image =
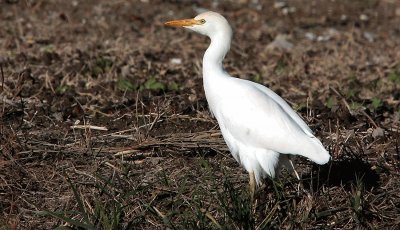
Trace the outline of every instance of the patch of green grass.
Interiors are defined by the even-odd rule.
[[[163,83],[159,81],[154,77],[152,77],[142,84],[142,85],[138,86],[130,81],[130,80],[123,78],[119,78],[116,83],[117,84],[117,88],[121,91],[131,92],[133,91],[140,90],[138,91],[148,90],[156,92],[165,91],[167,88],[172,91],[176,91],[179,90],[179,86],[176,82],[172,82],[167,86]]]
[[[206,210],[201,211],[203,210],[200,208],[198,208],[193,211],[183,213],[183,218],[182,225],[183,229],[203,230],[204,229],[220,229],[219,226],[213,226],[213,225],[210,220],[206,215]]]
[[[139,90],[148,89],[146,90],[159,91],[164,91],[166,87],[165,86],[163,83],[159,81],[153,76],[154,77],[150,77],[142,86],[140,86]]]
[[[171,81],[168,85],[168,90],[174,91],[178,91],[180,88],[179,84],[174,81]]]
[[[361,82],[360,82],[355,74],[353,74],[349,76],[348,81],[348,86],[346,90],[344,92],[344,97],[347,99],[356,99],[360,92],[361,92],[361,87],[360,89]]]
[[[288,71],[288,66],[286,62],[282,57],[281,59],[279,59],[276,65],[274,72],[278,75],[286,75]]]
[[[107,57],[105,57],[101,56],[96,59],[92,70],[92,74],[95,76],[99,75],[100,74],[104,73],[111,69],[111,68],[113,65],[114,64],[112,60]]]
[[[254,229],[255,225],[255,221],[252,210],[252,205],[250,200],[250,196],[247,189],[236,189],[232,183],[226,178],[223,183],[223,189],[221,193],[218,193],[218,198],[221,210],[225,218],[225,225],[227,225],[227,229],[231,229],[234,227],[240,229]]]
[[[388,78],[388,79],[396,84],[400,84],[400,71],[398,70],[393,70],[393,71],[389,73]]]
[[[96,58],[88,63],[86,63],[82,71],[82,74],[85,75],[89,75],[95,77],[96,77],[107,72],[111,70],[112,66],[114,65],[114,61],[109,57],[100,55]]]
[[[368,221],[368,215],[366,211],[364,206],[366,205],[364,195],[364,190],[365,190],[363,181],[363,177],[357,177],[356,180],[356,184],[351,186],[351,195],[352,195],[350,199],[351,203],[351,207],[354,214],[354,216],[358,226],[363,227],[370,228],[371,230],[371,227]]]
[[[363,179],[357,178],[357,183],[356,185],[352,185],[352,193],[351,204],[354,212],[358,215],[360,214],[363,208],[362,198],[363,192],[363,185],[362,180]]]
[[[307,104],[305,103],[299,103],[297,104],[296,104],[292,107],[297,111],[302,111],[306,109],[307,108]]]
[[[119,78],[116,83],[117,84],[117,88],[121,91],[129,91],[127,92],[134,91],[137,87],[135,85],[128,80],[123,78]]]
[[[49,45],[44,46],[40,48],[40,51],[44,53],[51,53],[55,52],[55,46],[53,44],[49,44]]]
[[[263,80],[262,75],[258,73],[259,74],[254,75],[252,80],[257,83],[262,84]]]
[[[370,108],[372,111],[376,111],[378,109],[382,106],[383,106],[383,102],[380,98],[376,97],[373,97],[371,100]]]
[[[359,89],[355,88],[349,88],[345,93],[345,97],[348,98],[355,98],[359,93],[360,92]]]
[[[338,103],[336,97],[332,96],[330,96],[326,102],[327,103],[325,103],[328,108],[331,109],[335,107],[335,105],[336,107]]]
[[[123,219],[125,215],[124,209],[129,206],[124,204],[124,201],[130,197],[136,195],[137,190],[123,194],[120,193],[111,180],[97,176],[99,182],[94,185],[100,195],[95,197],[98,199],[94,201],[94,206],[92,209],[87,207],[85,200],[79,191],[79,187],[75,184],[67,177],[67,181],[73,193],[74,199],[77,205],[77,210],[67,210],[58,211],[60,210],[53,211],[47,210],[40,213],[40,214],[53,217],[63,221],[78,229],[85,229],[89,230],[102,229],[108,229],[112,230],[123,229],[129,229],[134,220],[127,223],[123,223]],[[63,225],[55,229],[66,229]],[[108,199],[104,199],[105,196]]]
[[[199,158],[197,162],[194,166],[201,172],[204,185],[199,184],[194,186],[190,182],[191,178],[182,178],[179,183],[179,188],[171,188],[169,189],[177,191],[173,202],[170,206],[172,211],[162,216],[162,221],[165,228],[178,229],[254,229],[255,225],[255,220],[249,194],[247,188],[235,188],[235,183],[231,182],[228,176],[224,173],[221,177],[215,175],[215,172],[221,170],[204,158]],[[164,182],[164,187],[174,186],[168,182]],[[169,179],[162,179],[163,175],[160,175],[160,181],[169,181]],[[178,211],[173,211],[178,209],[173,207],[179,207]],[[203,186],[209,182],[208,186]],[[154,215],[158,215],[155,210]]]
[[[350,104],[350,109],[353,111],[360,111],[358,110],[362,109],[363,105],[361,103],[354,101],[353,100]]]
[[[66,85],[59,85],[55,90],[56,94],[62,95],[70,88]]]
[[[78,207],[78,211],[48,211],[48,210],[43,212],[44,215],[52,216],[61,220],[71,225],[76,227],[90,230],[95,229],[95,225],[93,221],[91,219],[91,215],[86,209],[82,198],[78,191],[78,188],[73,184],[69,178],[67,178],[67,182],[68,182],[73,192],[75,200],[76,200]],[[75,219],[68,216],[72,216],[73,215],[79,215],[81,216],[80,220]]]

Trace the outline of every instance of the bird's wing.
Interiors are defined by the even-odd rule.
[[[237,141],[250,147],[267,149],[282,153],[303,155],[317,163],[323,164],[329,161],[329,155],[319,140],[312,135],[311,131],[301,118],[277,95],[271,91],[260,87],[251,82],[238,79],[237,78],[224,87],[229,87],[219,99],[218,108],[216,115],[219,123],[223,125]]]
[[[283,110],[289,115],[306,134],[310,136],[314,136],[312,131],[300,116],[289,106],[287,102],[274,92],[268,88],[262,85],[258,84],[254,82],[243,80],[247,82],[248,82],[255,87],[267,95],[277,103],[278,103]]]

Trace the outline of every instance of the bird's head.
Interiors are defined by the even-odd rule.
[[[194,18],[190,19],[174,20],[166,22],[165,25],[170,26],[179,27],[183,27],[199,33],[207,36],[211,38],[219,34],[222,34],[231,36],[232,32],[228,22],[223,16],[215,12],[209,11],[198,15]]]

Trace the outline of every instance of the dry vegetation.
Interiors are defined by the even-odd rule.
[[[287,173],[274,180],[268,180],[258,192],[254,210],[248,205],[247,174],[231,157],[220,135],[217,124],[208,111],[202,87],[201,58],[208,44],[206,38],[185,31],[163,27],[165,20],[195,16],[199,6],[193,1],[101,1],[87,0],[62,1],[0,0],[0,229],[48,229],[60,226],[89,229],[197,229],[274,228],[396,229],[400,222],[400,152],[399,148],[400,86],[400,2],[393,0],[288,1],[288,5],[280,5],[273,1],[203,1],[201,6],[223,13],[231,22],[235,32],[233,45],[225,63],[226,69],[233,75],[263,83],[285,98],[303,116],[330,151],[333,160],[329,165],[318,167],[303,159],[298,162],[299,181]]]

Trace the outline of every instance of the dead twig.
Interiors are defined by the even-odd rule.
[[[107,131],[109,130],[105,127],[98,126],[92,125],[74,125],[69,127],[72,129],[86,129],[84,130],[88,129],[95,130]]]
[[[4,90],[4,80],[5,82],[3,67],[3,63],[0,63],[0,67],[2,79],[1,92],[5,91]]]
[[[349,104],[345,98],[334,88],[333,87],[329,87],[341,100],[348,110],[351,115],[355,115],[354,111],[351,108]]]

